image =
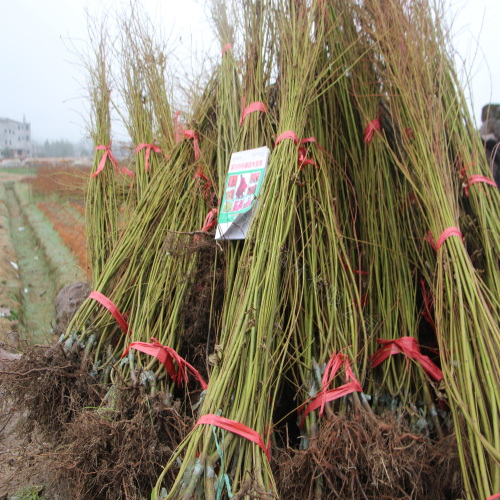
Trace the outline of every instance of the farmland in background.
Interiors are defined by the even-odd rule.
[[[54,227],[64,242],[76,257],[82,269],[89,273],[86,243],[84,197],[90,177],[91,165],[78,165],[71,161],[60,160],[56,161],[42,161],[38,162],[34,175],[27,177],[24,182],[29,184],[31,194],[38,207],[52,223]]]

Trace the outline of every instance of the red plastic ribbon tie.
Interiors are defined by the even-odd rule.
[[[162,152],[161,148],[155,145],[154,140],[152,144],[142,143],[138,145],[135,151],[136,155],[141,149],[146,148],[145,163],[146,161],[145,166],[146,172],[149,172],[149,159],[151,151],[152,150],[156,153],[162,153]]]
[[[401,337],[403,338],[393,340],[377,339],[377,343],[383,346],[371,357],[372,367],[374,368],[386,360],[389,356],[401,353],[420,363],[425,372],[437,381],[443,380],[443,372],[432,362],[428,356],[421,354],[420,347],[416,339],[412,337]]]
[[[378,118],[369,123],[365,129],[364,134],[364,143],[365,143],[369,146],[375,132],[376,131],[380,132],[381,130],[381,126],[380,119]]]
[[[434,244],[434,239],[431,231],[429,230],[426,238],[425,239],[432,247],[437,253],[442,245],[448,238],[452,236],[456,236],[460,238],[463,243],[463,238],[461,233],[459,229],[455,227],[450,227],[445,229],[438,239],[438,241]]]
[[[354,392],[362,392],[362,387],[355,377],[350,365],[348,358],[343,354],[334,351],[326,367],[322,380],[322,390],[309,404],[305,409],[298,429],[301,430],[305,422],[306,416],[313,410],[320,408],[320,417],[321,417],[326,403],[340,398]],[[347,383],[337,388],[329,390],[327,389],[338,371],[345,363],[346,369],[346,379]],[[306,402],[298,410],[299,416],[305,408]]]
[[[193,143],[195,155],[195,161],[197,161],[200,157],[200,150],[198,144],[198,138],[197,133],[193,130],[185,130],[184,132],[183,130],[184,137],[187,139],[193,139]]]
[[[101,145],[95,147],[95,151],[104,150],[105,152],[100,161],[97,169],[95,173],[93,173],[91,177],[94,178],[102,171],[105,165],[107,157],[114,166],[116,171],[119,172],[118,165],[116,160],[111,150],[112,141],[110,141],[109,146]]]
[[[257,111],[265,113],[267,113],[267,106],[261,102],[259,101],[255,102],[251,104],[247,107],[245,109],[245,97],[243,97],[242,100],[242,114],[241,116],[239,125],[241,126],[242,125],[244,120],[247,115]]]
[[[309,159],[306,157],[307,153],[306,148],[302,146],[300,146],[298,152],[298,164],[299,168],[298,169],[299,173],[306,165],[313,165],[317,167],[319,170],[319,167],[315,162],[313,159]]]
[[[488,498],[487,500],[495,500],[500,499],[500,493],[498,493],[489,497]]]
[[[405,131],[405,133],[410,139],[414,139],[414,135],[412,130],[410,126],[408,126]]]
[[[130,176],[132,178],[134,177],[134,173],[125,167],[122,168],[122,173],[123,173]]]
[[[276,140],[275,146],[277,146],[282,140],[289,139],[294,141],[295,145],[299,145],[299,141],[295,133],[291,130],[282,133]]]
[[[93,299],[97,301],[107,309],[111,313],[118,323],[125,335],[128,333],[129,326],[125,319],[119,311],[115,304],[101,293],[97,291],[90,292],[89,298]]]
[[[217,208],[212,208],[209,212],[206,217],[202,228],[201,231],[206,232],[216,224],[217,224],[217,220],[216,216],[218,211]]]
[[[203,187],[205,191],[204,197],[207,202],[207,196],[208,192],[212,185],[212,182],[205,176],[201,162],[198,169],[194,177],[202,179],[206,181]]]
[[[224,56],[225,52],[230,49],[231,51],[232,49],[232,45],[229,43],[227,43],[223,48],[222,52],[222,56]]]
[[[127,355],[130,349],[134,349],[157,358],[165,367],[170,376],[177,384],[180,388],[184,380],[188,384],[188,371],[199,381],[203,390],[207,389],[208,385],[203,379],[198,371],[181,357],[177,353],[175,350],[168,346],[164,346],[155,339],[151,338],[151,343],[139,342],[134,342],[129,345],[124,352],[121,357],[122,358]],[[179,368],[177,372],[176,372],[173,361],[177,362]]]
[[[317,147],[325,153],[328,154],[326,150],[316,141],[315,137],[311,137],[300,140],[301,144],[312,143],[316,144]]]
[[[194,427],[195,428],[201,424],[212,425],[221,428],[238,435],[258,445],[264,452],[269,462],[270,462],[270,447],[266,447],[261,435],[247,426],[241,423],[222,417],[212,414],[202,415]]]
[[[319,167],[313,159],[307,159],[307,153],[306,148],[300,145],[298,152],[298,171],[300,171],[307,165],[315,165],[318,169]],[[299,141],[296,134],[292,130],[288,130],[281,134],[277,139],[275,145],[276,146],[282,141],[286,139],[293,140],[296,145],[299,145]],[[322,151],[326,152],[316,141],[315,137],[309,137],[300,141],[300,144],[311,143],[315,143]]]
[[[467,178],[468,184],[464,184],[465,194],[467,198],[469,195],[469,187],[474,184],[477,183],[485,183],[492,186],[497,187],[496,182],[493,180],[481,175],[473,175]]]

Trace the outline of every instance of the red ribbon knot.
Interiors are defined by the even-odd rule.
[[[182,386],[183,381],[188,383],[188,371],[200,382],[203,391],[207,389],[208,385],[203,379],[198,371],[186,361],[172,348],[168,346],[164,346],[155,339],[151,338],[151,343],[139,342],[134,342],[129,345],[124,352],[121,357],[122,358],[127,355],[130,349],[134,349],[138,351],[155,357],[164,365],[171,378],[176,382],[178,387]],[[173,362],[174,360],[179,368],[177,373]]]
[[[232,50],[232,45],[229,43],[227,43],[223,48],[222,52],[222,56],[224,56],[225,52],[228,50]]]
[[[154,142],[154,140],[152,144],[142,143],[138,145],[135,151],[136,155],[141,149],[146,148],[145,161],[145,166],[146,172],[149,172],[149,159],[151,151],[152,150],[156,153],[163,153],[160,147],[156,146]]]
[[[205,192],[204,196],[206,201],[208,202],[207,197],[208,192],[212,185],[212,182],[205,176],[202,165],[200,164],[197,172],[196,173],[194,177],[202,179],[206,181],[203,187],[203,188]]]
[[[195,156],[195,162],[200,158],[200,151],[198,143],[199,139],[197,133],[193,130],[184,130],[181,124],[181,133],[185,139],[193,139],[193,144]],[[180,139],[178,128],[178,118],[181,111],[177,111],[175,117],[175,142],[178,143]]]
[[[216,216],[218,211],[217,208],[212,208],[209,212],[206,217],[202,228],[201,231],[206,232],[216,224],[217,222]]]
[[[322,388],[320,392],[309,404],[305,409],[299,427],[300,431],[305,423],[306,416],[313,410],[320,408],[320,417],[321,417],[326,403],[340,398],[354,392],[362,392],[362,387],[355,377],[350,365],[348,358],[343,354],[334,351],[326,367],[322,380]],[[337,372],[345,363],[346,369],[346,379],[347,383],[335,389],[328,390],[328,387],[335,377]],[[298,410],[299,416],[305,408],[306,402]]]
[[[443,380],[443,372],[431,361],[429,357],[422,354],[420,350],[420,347],[416,339],[412,337],[401,337],[403,338],[393,340],[377,339],[377,343],[383,346],[371,357],[372,367],[374,368],[386,360],[389,356],[401,353],[420,363],[420,364],[426,373],[437,381]],[[407,359],[407,366],[409,365]]]
[[[300,146],[298,150],[298,171],[300,171],[307,165],[313,165],[319,168],[313,159],[307,159],[307,152],[306,147]],[[299,145],[299,141],[297,136],[292,130],[288,130],[279,135],[276,140],[275,147],[281,142],[286,139],[294,140],[295,145]],[[326,151],[319,145],[314,137],[309,137],[300,141],[300,144],[315,143],[320,149],[326,153]]]
[[[92,178],[95,178],[103,169],[105,165],[107,157],[114,166],[116,171],[119,172],[118,165],[116,160],[111,150],[112,141],[110,140],[109,146],[103,145],[99,145],[95,147],[95,151],[104,150],[105,152],[100,161],[96,172],[92,174]]]

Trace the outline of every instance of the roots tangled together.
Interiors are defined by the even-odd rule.
[[[64,352],[62,345],[46,347],[29,347],[21,358],[10,362],[3,371],[0,380],[0,398],[8,405],[12,404],[18,412],[26,416],[23,420],[23,431],[27,433],[31,432],[36,424],[40,425],[41,430],[53,439],[68,425],[72,422],[77,412],[83,407],[94,407],[100,404],[102,396],[96,381],[90,374],[90,367],[86,357],[81,358],[80,354],[76,352],[76,343],[75,350]]]
[[[456,498],[463,487],[456,441],[452,435],[440,443],[434,443],[420,435],[412,435],[394,421],[389,432],[357,422],[351,415],[337,417],[324,425],[316,440],[311,441],[306,451],[284,450],[278,460],[279,471],[277,479],[281,499],[344,498],[356,499],[381,498],[441,499]]]
[[[163,464],[170,459],[173,451],[192,428],[192,422],[185,417],[180,417],[180,402],[170,406],[164,404],[165,396],[160,393],[151,398],[145,396],[142,390],[120,391],[116,409],[83,410],[66,430],[61,440],[60,453],[54,456],[51,466],[56,472],[54,484],[65,485],[64,496],[79,499],[103,499],[112,500],[138,498],[148,498]],[[171,472],[173,476],[178,470],[176,466]]]

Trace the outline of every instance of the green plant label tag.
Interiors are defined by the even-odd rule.
[[[245,239],[248,228],[256,208],[259,194],[265,175],[270,152],[266,146],[260,148],[234,153],[231,157],[218,223],[215,239]]]

